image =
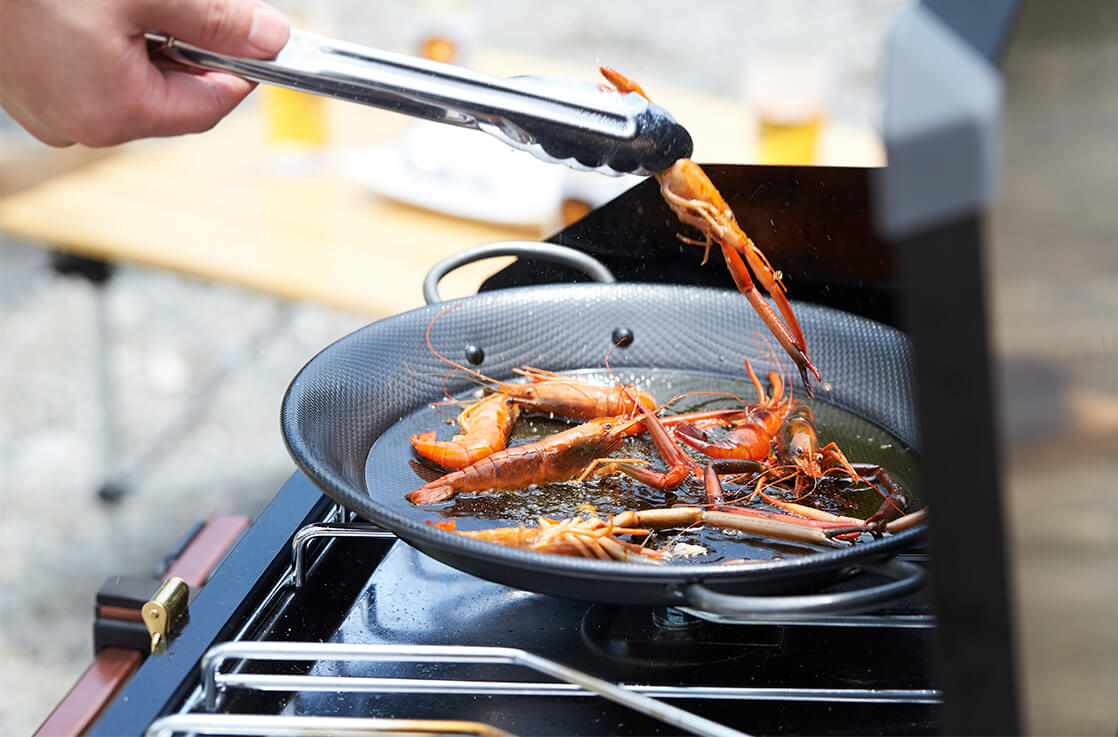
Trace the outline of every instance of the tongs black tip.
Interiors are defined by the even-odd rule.
[[[681,158],[689,158],[693,150],[693,143],[689,132],[661,107],[641,100],[646,109],[633,116],[633,133],[628,137],[622,138],[574,126],[547,126],[547,136],[535,139],[539,150],[533,151],[537,157],[577,168],[617,175],[630,174],[644,176],[657,174],[667,169]]]
[[[642,129],[639,134],[639,138],[644,145],[640,151],[640,158],[645,170],[653,174],[659,173],[667,169],[679,159],[690,158],[693,152],[693,140],[688,131],[665,111],[657,106],[650,103],[648,121],[641,120]]]

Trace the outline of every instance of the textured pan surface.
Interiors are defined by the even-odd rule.
[[[448,305],[436,305],[408,312],[365,327],[331,345],[309,362],[290,385],[282,409],[282,427],[288,447],[299,467],[331,497],[366,518],[383,525],[432,556],[474,574],[514,586],[574,598],[646,604],[680,602],[679,584],[698,582],[731,593],[762,593],[790,588],[821,574],[890,555],[915,541],[917,530],[839,550],[763,563],[712,565],[677,563],[656,566],[566,558],[494,546],[431,528],[418,516],[397,512],[377,500],[377,479],[366,479],[366,458],[375,440],[397,421],[430,402],[472,386],[468,381],[445,383],[446,366],[429,352],[423,336],[429,324]],[[437,321],[431,338],[442,353],[461,361],[467,344],[481,346],[486,357],[478,369],[495,378],[509,377],[513,368],[526,364],[558,371],[600,367],[618,328],[629,329],[635,338],[631,346],[611,353],[610,365],[739,375],[744,357],[750,359],[759,373],[775,368],[758,343],[765,329],[740,293],[708,288],[644,284],[537,286],[493,292],[461,300]],[[816,362],[830,389],[824,398],[869,420],[918,450],[911,394],[911,358],[907,341],[900,332],[860,317],[808,304],[794,305]]]

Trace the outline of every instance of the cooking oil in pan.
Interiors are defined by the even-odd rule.
[[[647,510],[683,504],[703,504],[705,497],[702,480],[692,477],[671,491],[657,491],[620,473],[581,481],[556,482],[508,492],[460,494],[451,500],[434,505],[418,507],[403,499],[406,494],[442,473],[414,454],[406,440],[412,433],[435,429],[440,439],[452,437],[458,426],[447,423],[447,410],[427,407],[404,419],[376,442],[367,464],[370,492],[381,502],[410,517],[432,521],[455,520],[457,529],[468,530],[517,525],[536,526],[538,518],[608,517],[626,510]],[[922,506],[917,481],[917,461],[914,452],[898,438],[869,421],[830,403],[803,399],[815,410],[820,446],[833,441],[851,461],[877,464],[891,471],[909,493],[909,512]],[[776,540],[706,525],[689,528],[655,531],[645,543],[658,550],[668,550],[691,563],[795,557],[821,550],[809,544]],[[680,394],[690,394],[672,404],[665,414],[736,406],[726,393],[756,402],[756,391],[748,379],[652,369],[614,373],[621,380],[649,391],[661,402]],[[819,484],[803,502],[827,511],[862,518],[870,516],[882,503],[881,493],[873,487],[844,483],[836,476],[836,481]],[[509,442],[510,447],[538,441],[573,424],[559,419],[522,415]],[[646,437],[628,438],[616,456],[645,459],[654,470],[664,470],[665,465]],[[726,483],[724,494],[729,503],[748,494],[753,488]],[[614,380],[604,372],[576,372],[580,379],[603,384]],[[699,454],[690,453],[700,465],[710,460]],[[396,473],[383,472],[393,463]],[[773,495],[792,498],[774,489]]]

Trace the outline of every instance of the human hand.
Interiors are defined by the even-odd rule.
[[[194,45],[220,53],[265,59],[276,55],[289,38],[290,26],[284,14],[258,0],[0,0],[0,105],[35,137],[52,146],[66,146],[76,142],[91,146],[109,146],[139,138],[200,132],[212,128],[250,92],[254,84],[223,72],[188,70],[170,61],[150,58],[143,33],[155,29]]]

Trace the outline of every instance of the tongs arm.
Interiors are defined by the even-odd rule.
[[[564,79],[531,77],[500,78],[481,74],[468,69],[339,41],[301,30],[292,30],[288,43],[273,60],[262,60],[228,56],[201,49],[160,33],[146,33],[147,40],[168,57],[186,65],[228,72],[251,80],[355,102],[429,120],[481,130],[546,161],[613,174],[627,173],[648,174],[661,171],[692,152],[691,136],[667,112],[637,95],[604,91],[597,85]]]

